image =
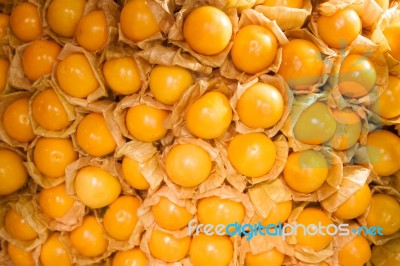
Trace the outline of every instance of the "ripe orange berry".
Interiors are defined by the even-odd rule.
[[[400,80],[398,77],[390,75],[389,78],[388,84],[384,91],[379,97],[371,106],[371,110],[383,118],[387,119],[391,119],[400,116]]]
[[[274,7],[275,6],[282,6],[292,8],[302,8],[303,6],[303,0],[265,0],[263,4],[263,5],[268,6]]]
[[[0,94],[5,90],[7,83],[8,76],[10,63],[9,62],[8,60],[1,58],[0,59]]]
[[[233,257],[233,245],[228,236],[211,235],[209,236],[201,233],[194,236],[190,245],[189,256],[193,265],[197,266],[208,265],[212,266],[223,265],[229,265],[229,264]]]
[[[1,184],[0,189],[0,195],[2,196],[10,194],[22,188],[29,178],[27,170],[23,164],[23,160],[20,155],[13,151],[5,148],[0,148],[0,183]]]
[[[372,195],[371,191],[367,183],[365,185],[348,198],[345,202],[341,204],[333,214],[337,217],[341,219],[352,219],[356,218],[364,213],[369,207]]]
[[[32,252],[33,251],[29,252],[19,248],[16,246],[10,243],[8,243],[7,247],[7,251],[10,258],[13,264],[17,266],[35,266],[35,263]]]
[[[73,205],[75,201],[73,198],[66,193],[66,189],[65,182],[61,184],[51,188],[44,188],[40,191],[38,201],[41,208],[43,212],[53,219],[60,218],[64,217]]]
[[[398,43],[398,36],[400,32],[400,19],[389,25],[384,29],[383,33],[390,47],[390,55],[397,60],[400,61],[400,46]]]
[[[257,253],[259,254],[254,254],[250,252],[247,253],[245,259],[245,265],[248,266],[257,266],[261,265],[278,266],[282,265],[285,255],[280,252],[275,248],[273,248],[270,250],[265,252]]]
[[[134,249],[123,251],[117,251],[113,259],[112,266],[133,266],[131,265],[140,266],[146,266],[148,265],[147,258],[144,252],[142,251],[137,247],[133,248]]]
[[[5,215],[4,222],[4,228],[10,236],[16,239],[23,241],[29,241],[34,239],[38,237],[38,233],[34,230],[18,212],[11,208],[9,209],[8,209]]]
[[[29,2],[23,2],[13,9],[11,13],[9,23],[10,23],[10,27],[13,32],[18,39],[24,42],[28,42],[32,41],[36,39],[41,35],[42,31],[42,23],[39,16],[39,12],[37,6]]]
[[[275,205],[270,211],[267,217],[262,221],[262,225],[266,226],[270,224],[275,224],[284,223],[289,217],[292,211],[292,207],[293,203],[291,199],[288,201],[280,202]]]
[[[360,136],[362,128],[361,120],[359,116],[353,111],[349,108],[343,109],[335,109],[331,111],[336,121],[336,129],[334,135],[329,142],[329,145],[333,148],[337,150],[346,150],[350,148],[356,144]]]
[[[345,266],[364,265],[370,260],[371,256],[371,249],[368,240],[362,235],[357,236],[351,241],[339,249],[338,258],[339,258],[339,262],[341,266]]]
[[[20,98],[11,103],[6,109],[3,115],[2,120],[4,129],[8,136],[13,139],[20,142],[30,142],[35,138],[29,116],[29,98]]]
[[[44,266],[51,266],[55,265],[62,266],[72,266],[71,257],[69,251],[63,242],[59,239],[60,233],[56,232],[52,233],[46,241],[41,247],[40,256],[40,260]]]
[[[81,18],[77,27],[75,35],[76,39],[80,46],[87,50],[91,52],[96,52],[103,49],[107,42],[109,33],[107,22],[104,11],[100,10],[96,10],[87,14]]]
[[[7,14],[1,13],[0,14],[0,39],[7,35],[7,29],[9,25],[9,16]]]
[[[150,188],[150,185],[143,175],[141,171],[142,169],[141,165],[136,161],[127,156],[124,156],[122,163],[122,173],[125,180],[129,185],[136,189],[141,190],[146,190]]]
[[[380,226],[383,229],[382,232],[383,235],[390,235],[395,233],[399,231],[400,227],[400,216],[397,214],[400,213],[400,204],[394,197],[384,194],[376,194],[372,196],[370,204],[368,213],[366,219],[367,227],[375,226],[376,227]]]
[[[169,230],[178,230],[186,226],[193,217],[193,216],[184,206],[180,206],[174,203],[165,197],[160,197],[159,202],[151,207],[151,211],[157,224],[163,228]]]
[[[156,258],[165,262],[175,262],[185,258],[189,250],[191,240],[191,236],[186,236],[182,238],[178,238],[170,234],[160,230],[154,230],[151,234],[150,241],[149,239],[148,245],[151,255]]]

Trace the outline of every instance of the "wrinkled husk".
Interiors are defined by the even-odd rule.
[[[262,14],[252,9],[249,9],[242,12],[240,19],[238,23],[238,30],[246,26],[251,25],[258,25],[262,26],[266,28],[272,32],[276,38],[278,43],[278,48],[274,61],[268,68],[261,71],[255,74],[249,74],[242,71],[236,68],[231,58],[227,56],[224,61],[220,67],[220,71],[221,75],[227,78],[231,79],[235,79],[243,83],[248,82],[260,76],[269,72],[274,72],[275,74],[278,70],[281,62],[281,56],[282,50],[279,46],[287,43],[288,39],[282,31],[278,26],[275,21],[272,21],[266,17]]]
[[[374,266],[384,266],[387,261],[396,259],[398,263],[399,261],[400,263],[400,238],[396,238],[396,239],[391,240],[382,245],[375,245],[372,250],[372,254],[371,261]]]
[[[0,96],[4,94],[10,93],[12,90],[12,89],[9,83],[10,75],[11,64],[13,57],[13,53],[12,48],[8,45],[8,41],[4,41],[5,42],[3,45],[2,41],[3,42],[4,36],[3,39],[0,39],[0,58],[2,59],[6,59],[10,63],[7,75],[6,80],[5,88],[0,92]]]
[[[238,12],[239,13],[240,13],[244,10],[251,8],[264,2],[264,0],[228,0],[226,8],[228,9],[232,8],[236,8]]]
[[[11,260],[8,255],[7,250],[7,242],[3,239],[1,239],[0,242],[0,264],[6,266],[12,266],[13,264]]]

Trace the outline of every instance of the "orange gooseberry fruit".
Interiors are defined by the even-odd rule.
[[[300,39],[294,39],[282,46],[282,61],[278,72],[285,80],[288,84],[290,88],[297,90],[307,89],[308,87],[317,83],[322,73],[324,63],[323,62],[321,53],[318,47],[311,41]]]
[[[86,0],[77,0],[73,1],[65,0],[52,0],[47,10],[46,17],[47,22],[51,30],[62,37],[66,37],[70,38],[74,36],[75,31],[82,16],[86,4]]]
[[[163,228],[171,231],[178,230],[186,226],[193,217],[193,216],[184,206],[180,206],[176,204],[170,200],[166,197],[160,197],[159,202],[151,207],[151,211],[157,224]]]
[[[210,266],[229,265],[229,264],[233,257],[233,244],[227,236],[212,235],[208,236],[201,233],[194,236],[191,243],[189,253],[189,257],[194,266],[201,266],[206,265]]]
[[[345,245],[339,249],[338,256],[340,266],[352,266],[359,265],[361,266],[366,264],[370,260],[371,256],[371,249],[367,239],[363,236],[359,235]]]
[[[7,14],[1,13],[0,14],[0,39],[7,35],[7,29],[9,25],[9,16]]]
[[[356,11],[348,8],[344,9],[340,9],[330,16],[326,16],[322,15],[318,17],[317,23],[317,27],[318,33],[321,39],[329,46],[336,49],[347,48],[357,37],[361,33],[362,27],[361,20]]]
[[[349,107],[344,109],[336,109],[332,110],[332,114],[336,121],[336,129],[333,137],[329,141],[328,145],[337,150],[346,150],[350,148],[356,144],[360,136],[362,128],[361,120],[357,113],[352,111]]]
[[[154,15],[151,10],[148,6],[146,0],[132,0],[127,2],[122,9],[120,17],[120,26],[123,33],[127,38],[134,42],[142,41],[161,31],[160,30],[158,23]]]
[[[275,266],[279,266],[283,263],[285,255],[277,250],[276,248],[273,248],[265,252],[257,253],[259,254],[254,254],[250,252],[247,253],[245,259],[245,265],[248,266],[257,266],[262,265]]]
[[[336,122],[331,111],[325,103],[319,102],[315,102],[302,112],[297,121],[293,129],[294,137],[298,140],[307,144],[315,145],[317,144],[321,144],[329,140],[334,135],[336,128]]]
[[[64,182],[54,187],[48,188],[44,188],[40,191],[39,195],[38,200],[39,205],[42,211],[50,217],[54,219],[60,218],[64,217],[71,208],[75,202],[73,198],[66,193],[66,186]]]
[[[184,258],[185,258],[188,253],[190,245],[191,240],[191,236],[186,236],[182,238],[178,238],[170,234],[160,230],[154,230],[151,234],[148,244],[149,249],[152,256],[165,262],[170,262],[170,263],[179,261]]]
[[[122,163],[122,173],[124,178],[127,183],[135,189],[142,190],[146,190],[150,188],[150,184],[149,183],[143,175],[141,171],[142,171],[142,168],[139,162],[136,161],[127,156],[124,156]]]
[[[214,55],[223,51],[229,44],[232,34],[232,24],[228,16],[224,12],[217,8],[212,6],[201,6],[192,10],[185,19],[183,27],[183,35],[186,41],[191,48],[198,53],[205,55]]]
[[[284,109],[284,100],[279,90],[273,86],[265,83],[257,82],[245,90],[238,100],[236,106],[236,110],[241,121],[249,127],[256,128],[268,128],[274,126],[282,117]]]
[[[375,68],[372,62],[367,58],[363,56],[354,54],[349,54],[343,61],[339,73],[338,79],[339,90],[342,95],[346,97],[353,97],[357,98],[362,97],[366,95],[374,88],[376,80],[376,73]]]
[[[223,135],[228,128],[232,120],[232,110],[230,106],[228,98],[220,92],[212,91],[205,94],[197,100],[191,103],[186,112],[186,126],[190,133],[198,137],[205,139],[210,139],[217,138]]]
[[[369,160],[377,174],[381,176],[389,176],[399,171],[400,169],[400,165],[398,161],[400,157],[400,138],[394,134],[389,131],[383,130],[378,130],[368,134],[367,139],[366,145],[367,153]]]
[[[33,257],[32,251],[26,251],[16,246],[11,243],[8,243],[7,248],[8,255],[10,258],[13,264],[17,266],[34,266],[36,265]]]
[[[185,68],[178,66],[157,65],[150,71],[149,82],[149,87],[151,92],[157,100],[164,104],[171,105],[179,101],[179,100],[183,94],[190,86],[194,84],[194,80],[191,71]]]
[[[148,142],[153,142],[159,140],[166,134],[168,130],[164,124],[169,114],[168,110],[160,109],[144,104],[140,104],[129,108],[126,115],[125,123],[129,133],[135,138],[141,141]]]
[[[278,45],[275,35],[268,29],[259,25],[247,25],[239,30],[235,36],[231,52],[232,61],[236,68],[247,73],[254,74],[267,69],[273,62],[276,56]]]
[[[40,260],[43,266],[51,266],[55,265],[62,266],[72,266],[71,257],[69,251],[63,242],[59,239],[60,233],[54,231],[49,237],[43,244],[41,247],[40,256]]]
[[[146,266],[148,265],[147,260],[147,258],[144,252],[142,251],[137,247],[134,248],[129,250],[122,251],[118,251],[116,252],[112,262],[112,266],[133,266],[131,265],[140,266]]]
[[[248,177],[256,178],[266,174],[271,170],[275,162],[276,156],[276,149],[274,143],[263,133],[249,133],[245,134],[239,134],[234,137],[229,144],[228,151],[228,157],[229,161],[232,165],[239,173]]]
[[[7,85],[7,84],[9,69],[10,64],[8,60],[1,58],[0,59],[0,94],[4,91]]]
[[[76,194],[78,198],[82,203],[91,208],[100,208],[104,207],[108,205],[118,198],[121,191],[121,185],[116,177],[113,176],[108,172],[100,167],[88,165],[78,171],[74,183]]]
[[[103,224],[105,229],[109,236],[117,240],[125,241],[128,240],[133,233],[135,228],[138,221],[137,211],[141,204],[141,201],[136,197],[128,195],[123,195],[118,198],[109,205],[104,215],[103,220]]]
[[[399,251],[398,253],[399,248],[400,238],[397,238],[390,240],[381,245],[374,245],[372,250],[372,254],[371,261],[372,265],[377,265],[381,264],[383,266],[398,266],[400,263],[400,258],[398,255]]]
[[[390,75],[387,87],[385,88],[383,92],[378,98],[371,106],[371,110],[383,118],[387,119],[391,119],[400,116],[400,80],[398,77]]]
[[[168,176],[170,180],[179,185],[185,187],[194,187],[205,181],[211,172],[212,164],[211,158],[208,152],[201,147],[193,144],[178,144],[172,148],[169,152],[166,157],[165,164],[166,171]]]
[[[99,87],[99,83],[93,71],[88,60],[85,55],[78,53],[74,53],[76,54],[71,54],[66,57],[57,65],[56,74],[57,80],[61,88],[64,92],[70,96],[80,98],[85,98]]]
[[[315,251],[319,251],[327,247],[331,242],[333,238],[329,233],[331,231],[329,225],[333,224],[332,220],[321,210],[317,208],[308,207],[303,210],[300,214],[297,219],[297,224],[305,225],[306,229],[309,225],[317,225],[321,222],[321,225],[326,227],[325,232],[321,232],[315,233],[316,227],[309,228],[311,232],[314,229],[313,235],[305,234],[303,226],[298,227],[296,236],[297,240],[297,244],[310,247],[314,249]]]
[[[102,254],[106,251],[108,245],[108,241],[105,237],[104,231],[99,223],[94,216],[90,215],[84,217],[81,225],[73,230],[70,234],[70,240],[73,247],[81,254],[88,257],[94,257],[98,256]]]
[[[110,131],[102,114],[98,113],[90,113],[83,118],[79,124],[77,128],[76,135],[78,145],[86,152],[90,155],[99,157],[107,155],[113,152],[116,147],[116,143]]]
[[[33,229],[31,225],[27,223],[25,219],[16,211],[11,208],[7,210],[7,211],[4,218],[4,228],[11,237],[22,241],[30,241],[38,237],[38,233]]]
[[[30,120],[29,113],[29,98],[21,98],[16,100],[10,104],[8,106],[3,114],[2,120],[4,129],[8,136],[13,139],[19,142],[28,142],[32,141],[35,137]]]
[[[366,184],[348,198],[345,202],[341,204],[333,214],[337,217],[341,219],[353,219],[358,217],[364,213],[367,209],[369,207],[372,195],[368,184]]]
[[[292,8],[302,8],[303,6],[303,0],[265,0],[262,5],[274,7],[275,6],[280,6]]]
[[[23,2],[14,8],[11,13],[9,21],[11,29],[15,35],[18,39],[24,42],[28,42],[32,41],[36,39],[41,35],[42,31],[42,23],[39,16],[38,6],[35,5],[29,2]]]
[[[266,218],[262,221],[262,226],[266,226],[270,224],[275,224],[284,223],[289,217],[292,211],[292,207],[293,203],[292,200],[288,200],[290,201],[285,201],[277,203],[274,207],[272,207]]]
[[[142,82],[139,70],[137,64],[133,58],[128,56],[123,57],[110,59],[105,62],[103,66],[103,73],[107,83],[114,92],[124,95],[132,94],[140,90]]]
[[[1,148],[0,151],[0,184],[1,182],[0,191],[0,195],[2,196],[10,194],[15,192],[24,186],[28,179],[29,178],[27,170],[23,164],[23,160],[21,156],[17,153],[9,149]]]
[[[29,80],[34,81],[44,76],[52,73],[53,65],[57,58],[61,50],[61,46],[55,42],[50,40],[35,40],[27,46],[22,56],[22,64],[24,72],[26,76]]]
[[[366,219],[367,227],[375,226],[376,227],[380,226],[382,229],[382,235],[390,235],[396,233],[400,228],[400,216],[398,215],[400,212],[400,204],[396,199],[391,196],[383,194],[376,194],[372,196],[370,204],[368,213]]]
[[[398,36],[400,32],[400,21],[398,20],[397,20],[390,24],[383,30],[383,33],[390,47],[390,51],[389,54],[394,58],[399,61],[400,61],[400,46],[397,41],[398,39],[397,35]]]
[[[74,161],[78,159],[78,152],[74,150],[73,144],[70,138],[66,139],[60,138],[48,138],[44,137],[39,139],[36,143],[33,154],[33,160],[37,168],[40,172],[46,176],[53,178],[61,177],[65,175],[65,168]]]
[[[77,41],[80,46],[87,50],[91,52],[96,52],[103,49],[107,42],[109,33],[108,26],[104,11],[100,10],[94,10],[85,15],[81,18],[77,27],[75,35]]]

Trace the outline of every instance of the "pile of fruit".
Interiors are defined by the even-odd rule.
[[[389,266],[400,265],[400,8],[396,1],[382,0],[214,0],[136,0],[124,1],[102,0],[0,0],[0,265],[30,266],[109,265],[208,265],[315,265],[360,265]],[[282,225],[302,225],[297,232],[286,237],[272,234]],[[243,231],[218,233],[218,226],[242,225]],[[254,225],[276,228],[268,235],[254,234]],[[316,224],[327,229],[326,233],[316,229]],[[345,225],[348,233],[336,232]]]

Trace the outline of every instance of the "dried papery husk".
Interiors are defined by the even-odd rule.
[[[32,96],[32,92],[25,91],[21,91],[19,92],[15,92],[3,95],[0,96],[0,117],[2,120],[4,113],[9,105],[15,101],[22,98],[29,98]],[[9,137],[4,128],[4,127],[3,123],[0,123],[0,139],[12,147],[21,148],[24,150],[27,150],[29,143],[26,142],[24,143],[19,142]]]
[[[373,195],[378,194],[384,194],[390,196],[396,200],[400,203],[400,192],[394,188],[390,186],[386,185],[382,186],[383,185],[379,185],[372,187],[372,193]],[[376,245],[382,245],[389,241],[400,237],[400,230],[398,230],[398,231],[392,234],[388,235],[367,235],[366,238]],[[362,226],[366,226],[367,227],[366,217],[368,216],[369,212],[369,207],[366,212],[364,214],[357,218],[358,223]]]
[[[354,155],[353,162],[354,164],[361,165],[369,169],[370,169],[370,175],[369,173],[368,183],[372,181],[377,184],[380,185],[385,185],[385,186],[389,185],[390,179],[389,177],[385,177],[379,176],[377,172],[374,170],[373,166],[370,161],[367,151],[367,146],[363,145],[360,145],[356,150]]]
[[[74,44],[66,43],[57,58],[61,61],[71,54],[82,54],[86,57],[97,80],[99,84],[99,87],[85,98],[79,98],[73,97],[64,92],[61,88],[57,81],[56,73],[57,66],[58,68],[59,61],[55,62],[53,67],[52,80],[55,85],[54,89],[57,89],[60,94],[64,96],[67,101],[73,105],[84,107],[86,107],[90,104],[103,97],[107,97],[108,93],[105,86],[100,74],[97,70],[97,66],[99,65],[99,62],[95,55],[78,46],[72,45]]]
[[[8,40],[5,40],[3,45],[3,40],[5,37],[2,39],[0,39],[0,59],[3,59],[8,60],[9,64],[9,67],[7,75],[6,80],[5,88],[0,92],[0,96],[4,94],[10,93],[12,92],[12,88],[9,83],[10,76],[11,64],[13,57],[13,52],[12,48],[8,45]]]
[[[127,38],[123,32],[119,22],[118,27],[118,42],[126,43],[128,45],[132,47],[138,47],[144,49],[151,47],[155,44],[161,41],[165,40],[169,33],[175,22],[174,12],[175,6],[175,2],[171,0],[164,1],[160,0],[147,0],[146,4],[152,12],[160,28],[160,32],[156,33],[145,40],[137,42],[135,42]],[[124,1],[124,5],[127,1]],[[123,5],[120,7],[123,8]]]
[[[16,1],[12,0],[3,0],[1,3],[0,8],[1,12],[8,14],[10,14],[12,10],[14,2]]]
[[[276,21],[277,25],[284,31],[294,29],[299,29],[303,26],[307,19],[311,14],[312,8],[312,4],[310,0],[305,0],[307,1],[303,1],[303,5],[302,8],[293,8],[281,6],[273,6],[257,5],[254,9],[259,12],[263,14],[272,21]]]
[[[235,129],[238,133],[263,132],[270,138],[275,136],[279,131],[285,122],[290,113],[292,104],[294,98],[291,90],[287,87],[285,82],[281,76],[277,75],[278,76],[263,75],[258,79],[252,80],[244,84],[238,83],[237,88],[234,93],[230,100],[230,104],[232,108],[233,114],[233,120],[236,126]],[[269,128],[252,128],[247,126],[242,122],[241,122],[238,114],[236,110],[236,106],[238,101],[243,93],[249,88],[257,82],[260,82],[271,85],[279,91],[282,96],[284,103],[284,110],[282,116],[278,122],[273,126]]]
[[[236,9],[232,8],[227,8],[227,0],[219,0],[215,1],[207,0],[200,0],[195,2],[188,0],[186,0],[183,6],[179,11],[175,13],[176,20],[169,31],[168,38],[170,42],[180,48],[194,57],[204,66],[213,68],[222,66],[224,61],[228,56],[230,50],[233,44],[233,37],[236,33],[238,29],[238,17]],[[233,29],[230,43],[226,46],[224,50],[217,54],[208,56],[200,54],[195,51],[185,42],[183,34],[183,27],[185,18],[189,15],[191,11],[200,6],[205,6],[203,5],[208,5],[213,6],[220,9],[225,12],[231,21]]]
[[[147,192],[147,196],[150,196],[153,192],[157,190],[163,180],[164,176],[160,165],[159,164],[159,160],[160,154],[156,147],[151,143],[147,143],[135,140],[131,140],[119,148],[115,153],[115,157],[123,159],[124,156],[127,156],[133,160],[138,161],[141,168],[141,172],[143,176],[149,184],[150,186]],[[120,181],[123,191],[133,191],[133,189],[124,179]],[[123,175],[121,167],[119,167],[120,176],[124,177]]]
[[[192,198],[197,195],[201,194],[214,189],[221,186],[224,182],[226,176],[224,167],[223,160],[220,155],[220,151],[209,142],[201,139],[195,138],[189,138],[184,137],[180,138],[175,138],[174,142],[170,145],[165,148],[162,154],[159,158],[160,164],[164,178],[164,181],[170,190],[173,190],[176,195],[181,199],[187,199]],[[170,180],[166,172],[165,167],[165,161],[168,154],[172,148],[181,144],[191,144],[199,146],[203,149],[209,154],[212,164],[210,175],[202,183],[195,187],[182,187],[176,184]]]
[[[13,266],[13,264],[11,260],[8,255],[7,248],[7,241],[3,239],[1,239],[0,242],[0,264],[6,266]]]
[[[372,256],[370,262],[375,266],[384,266],[387,260],[398,258],[397,259],[398,262],[399,260],[400,248],[400,238],[396,238],[396,239],[391,240],[382,245],[377,245],[373,246],[372,251]]]
[[[363,0],[364,4],[364,10],[361,16],[360,17],[362,21],[363,28],[370,30],[376,27],[377,24],[384,12],[385,12],[377,2],[373,0]]]
[[[246,73],[236,68],[231,58],[227,56],[224,61],[220,67],[220,71],[221,75],[227,78],[231,79],[235,79],[240,82],[245,83],[258,77],[269,72],[277,72],[280,66],[281,62],[282,50],[279,46],[286,44],[289,41],[285,35],[276,23],[276,21],[272,21],[263,15],[263,14],[252,9],[248,9],[243,11],[240,17],[238,24],[238,30],[246,26],[251,25],[258,25],[266,28],[272,32],[276,38],[278,45],[278,49],[274,61],[268,68],[261,71],[255,74]]]
[[[227,9],[232,8],[236,8],[238,13],[240,13],[245,10],[248,9],[255,7],[255,6],[264,2],[264,0],[228,0],[227,3]]]

